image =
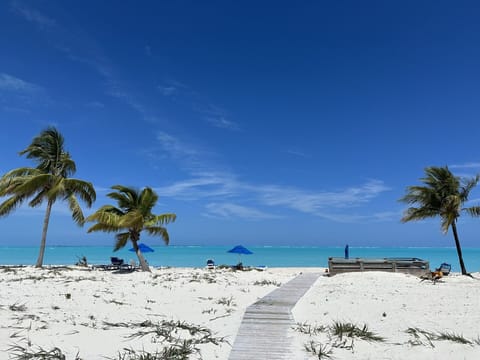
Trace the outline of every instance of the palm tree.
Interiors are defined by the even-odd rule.
[[[8,197],[0,206],[0,217],[8,215],[29,198],[32,198],[28,204],[32,207],[36,207],[47,201],[41,241],[36,267],[42,267],[46,242],[47,233],[52,207],[58,199],[67,201],[74,221],[82,227],[84,221],[84,217],[78,201],[78,197],[90,207],[97,197],[93,185],[89,182],[68,177],[76,173],[76,165],[64,148],[64,138],[57,129],[50,127],[43,131],[33,139],[30,145],[18,154],[34,160],[37,164],[36,168],[26,167],[15,169],[5,174],[0,180],[0,196]]]
[[[90,215],[85,221],[96,222],[88,231],[89,233],[98,231],[118,233],[115,236],[116,240],[114,252],[124,247],[130,239],[138,258],[142,271],[151,271],[146,262],[138,245],[141,232],[144,231],[150,235],[163,237],[162,238],[167,246],[169,242],[169,235],[164,225],[175,221],[176,215],[171,213],[156,215],[151,212],[158,200],[158,196],[151,188],[147,187],[141,190],[120,185],[116,185],[111,188],[117,190],[106,195],[117,202],[118,206],[106,205],[97,210],[94,214]]]
[[[462,211],[466,212],[472,216],[480,216],[480,206],[469,207],[465,208],[464,205],[468,200],[470,191],[475,187],[480,179],[478,175],[470,179],[463,179],[453,175],[446,165],[445,167],[429,167],[425,169],[426,177],[420,179],[426,186],[408,186],[407,193],[400,201],[410,204],[418,204],[418,207],[409,207],[401,220],[404,222],[427,219],[439,216],[441,220],[441,230],[445,235],[451,226],[461,269],[463,275],[469,275],[466,270],[463,259],[462,252],[457,230],[457,221]]]

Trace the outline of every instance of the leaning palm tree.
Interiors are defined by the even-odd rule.
[[[417,204],[419,207],[409,207],[402,218],[402,222],[421,220],[439,216],[441,220],[441,231],[446,234],[451,226],[453,234],[462,274],[468,275],[464,264],[461,247],[457,230],[457,221],[462,211],[466,212],[472,216],[480,216],[480,206],[464,207],[464,204],[468,201],[469,193],[477,184],[480,179],[478,175],[470,179],[463,179],[453,175],[446,165],[445,167],[429,167],[425,169],[426,177],[420,179],[426,186],[408,186],[407,193],[400,201],[410,204]]]
[[[50,127],[40,133],[25,150],[21,151],[20,154],[34,160],[37,164],[36,168],[26,167],[15,169],[7,173],[0,178],[0,195],[7,198],[0,206],[0,217],[8,215],[25,201],[30,198],[29,206],[36,207],[46,201],[46,205],[41,242],[36,267],[42,267],[46,242],[47,233],[52,207],[57,200],[63,200],[67,201],[74,221],[81,226],[84,222],[84,216],[77,199],[80,199],[90,207],[95,200],[96,194],[93,185],[89,182],[68,177],[76,173],[76,165],[64,148],[64,138],[57,129]]]
[[[164,225],[175,221],[176,215],[171,213],[156,215],[151,212],[158,200],[158,196],[151,188],[147,187],[141,190],[129,187],[116,185],[111,188],[117,190],[106,195],[116,201],[119,206],[106,205],[97,210],[95,213],[87,217],[86,221],[93,222],[97,222],[88,231],[89,233],[100,231],[117,233],[115,236],[116,240],[114,252],[124,247],[130,239],[138,258],[142,271],[151,271],[143,256],[138,244],[141,232],[144,231],[153,236],[160,236],[168,246],[169,240],[169,235]]]

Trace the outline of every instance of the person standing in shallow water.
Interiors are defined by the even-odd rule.
[[[345,255],[345,259],[349,259],[349,246],[348,243],[345,247],[344,251]]]

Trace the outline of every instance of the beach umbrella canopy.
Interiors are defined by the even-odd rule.
[[[238,245],[231,249],[226,252],[240,254],[244,254],[247,255],[249,254],[253,254],[253,252],[252,252],[246,248],[241,245]]]
[[[154,252],[154,249],[142,243],[141,242],[138,246],[141,252],[144,253],[150,252]],[[134,248],[130,248],[129,251],[135,252],[135,250]]]

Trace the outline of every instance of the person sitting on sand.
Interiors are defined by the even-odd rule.
[[[432,271],[428,273],[425,275],[421,276],[422,281],[427,280],[431,280],[434,284],[443,277],[443,272],[439,270],[435,270],[437,271]]]

